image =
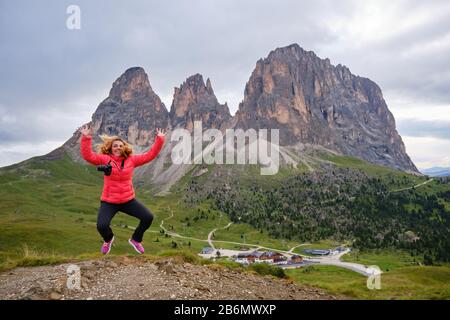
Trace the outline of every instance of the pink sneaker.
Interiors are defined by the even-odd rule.
[[[110,252],[112,245],[112,244],[114,240],[114,235],[113,238],[108,242],[104,242],[101,248],[101,252],[106,255],[107,254]]]
[[[144,248],[141,243],[138,242],[132,239],[129,239],[128,241],[138,253],[143,254],[145,250],[144,249]]]

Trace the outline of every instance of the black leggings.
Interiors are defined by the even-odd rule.
[[[99,209],[97,224],[97,229],[103,238],[105,242],[109,242],[113,237],[113,233],[110,225],[111,221],[117,212],[120,211],[137,218],[141,221],[132,236],[132,239],[138,242],[142,242],[144,232],[151,226],[153,219],[153,214],[143,205],[135,199],[133,199],[125,203],[119,204],[108,203],[110,202],[101,201],[101,205]]]

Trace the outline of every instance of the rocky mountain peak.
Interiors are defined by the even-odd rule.
[[[227,121],[231,118],[227,104],[220,104],[215,96],[209,77],[205,83],[201,74],[196,74],[187,78],[180,86],[175,88],[173,100],[170,113],[171,122],[173,127],[180,126],[192,130],[194,121],[202,121],[203,129],[212,128],[219,128]]]
[[[212,87],[211,82],[209,78],[207,78],[206,85],[207,90],[210,94],[214,95],[214,93]]]
[[[151,96],[153,93],[148,77],[143,68],[139,67],[134,67],[126,70],[113,84],[109,94],[110,98],[122,103],[124,103],[133,99]]]
[[[267,57],[258,61],[245,87],[244,98],[236,115],[236,126],[242,128],[275,128],[280,130],[280,143],[285,146],[300,143],[320,145],[346,155],[358,157],[373,163],[380,164],[404,170],[417,171],[405,151],[404,145],[395,127],[395,121],[384,100],[380,88],[371,80],[353,75],[347,67],[341,65],[333,66],[328,59],[322,59],[316,56],[314,52],[304,50],[297,43],[271,51]]]
[[[153,92],[147,75],[143,68],[139,67],[133,67],[125,71],[118,79],[114,81],[108,97],[99,104],[92,117],[90,124],[93,129],[95,142],[100,142],[99,136],[103,134],[119,136],[136,146],[148,147],[151,141],[154,137],[154,130],[159,127],[164,128],[168,127],[169,121],[169,115],[166,108],[157,94]],[[65,148],[74,159],[79,158],[79,146],[80,134],[76,131],[73,137],[65,143]]]
[[[312,58],[317,58],[316,54],[312,51],[308,51],[299,46],[296,42],[292,44],[284,47],[277,48],[271,51],[268,56],[267,58],[269,59],[273,59],[278,57],[282,57],[283,59],[287,56],[291,56],[294,57],[299,60],[299,59],[307,57]]]

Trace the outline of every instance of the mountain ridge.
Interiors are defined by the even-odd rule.
[[[292,145],[300,142],[321,145],[346,155],[357,157],[376,164],[380,164],[405,171],[419,172],[407,154],[402,140],[395,127],[395,119],[385,103],[379,86],[369,79],[353,75],[347,67],[341,65],[333,66],[328,59],[320,59],[311,51],[306,51],[297,44],[293,44],[286,47],[278,48],[270,52],[267,58],[259,60],[246,86],[244,99],[238,107],[236,127],[245,129],[252,128],[276,128],[280,130],[280,145]]]
[[[235,114],[231,116],[227,103],[220,104],[214,93],[210,78],[204,83],[202,74],[195,74],[187,78],[179,87],[175,87],[170,111],[153,90],[145,70],[139,66],[130,68],[114,81],[108,96],[99,104],[89,123],[94,129],[94,143],[100,143],[99,134],[120,135],[134,145],[135,152],[143,152],[152,142],[154,128],[159,127],[185,128],[192,132],[194,120],[202,121],[203,130],[214,128],[224,130],[230,128],[254,129],[263,128],[280,129],[281,157],[284,164],[296,165],[310,159],[304,153],[304,149],[320,147],[327,152],[357,157],[366,161],[415,174],[420,174],[406,153],[403,143],[395,128],[395,121],[382,98],[381,89],[368,79],[352,75],[347,67],[341,65],[333,66],[328,59],[319,59],[313,51],[305,51],[297,43],[271,51],[266,58],[258,60],[244,91],[244,98]],[[174,145],[170,140],[170,133],[163,150],[158,158],[147,166],[136,171],[137,180],[168,185],[166,191],[193,167],[171,165],[170,152]],[[80,132],[75,132],[72,137],[60,147],[41,157],[48,160],[60,158],[66,152],[74,161],[85,163],[79,154]],[[366,126],[372,120],[377,124],[373,129]],[[325,70],[322,76],[318,76],[321,67]],[[255,116],[262,115],[261,119],[251,119]],[[380,104],[369,104],[373,100]],[[350,107],[344,107],[349,100]],[[331,96],[337,97],[335,102]]]

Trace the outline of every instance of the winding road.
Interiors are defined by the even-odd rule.
[[[389,192],[391,193],[403,191],[409,190],[414,188],[414,189],[425,185],[434,180],[435,179],[431,178],[430,179],[426,181],[419,184],[415,185],[411,187],[409,187],[398,189],[391,191]]]
[[[162,230],[170,236],[198,241],[207,242],[213,250],[211,253],[205,254],[198,254],[205,259],[217,257],[217,251],[220,251],[220,256],[225,257],[225,256],[229,257],[234,256],[240,253],[248,252],[248,251],[225,249],[218,250],[214,245],[214,242],[219,243],[224,243],[241,245],[255,248],[252,250],[261,249],[278,252],[288,257],[294,255],[293,250],[298,247],[310,245],[307,243],[303,243],[293,247],[286,251],[267,247],[256,244],[252,244],[239,242],[216,240],[212,240],[212,236],[217,230],[229,228],[233,222],[231,222],[224,226],[215,228],[209,232],[207,240],[184,236],[174,232],[168,231],[164,226],[164,221],[174,217],[172,209],[171,211],[171,215],[161,221],[160,226]],[[365,276],[369,276],[373,274],[373,269],[361,264],[349,262],[345,262],[340,260],[343,255],[348,254],[351,250],[347,249],[341,252],[333,252],[326,256],[315,257],[303,255],[304,259],[302,260],[308,264],[306,265],[328,265],[340,267],[354,271]],[[282,268],[296,268],[299,266],[285,266]],[[420,184],[424,185],[425,183]]]
[[[233,222],[228,223],[226,226],[220,228],[216,228],[211,231],[208,235],[208,242],[211,248],[213,248],[213,250],[216,250],[214,246],[213,241],[212,242],[211,238],[215,231],[217,231],[219,229],[225,229],[229,227]]]

